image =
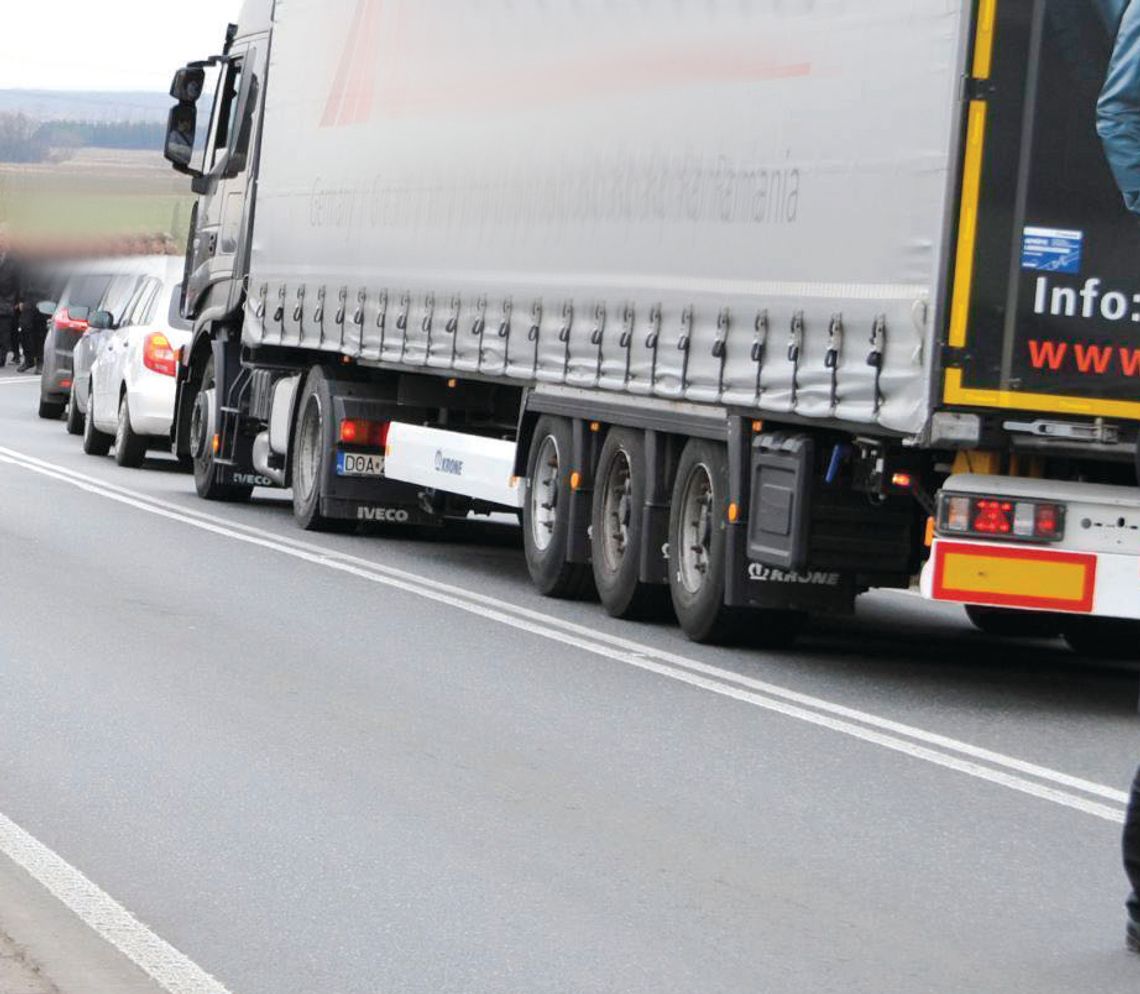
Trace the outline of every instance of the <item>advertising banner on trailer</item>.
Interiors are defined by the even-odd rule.
[[[1140,420],[1140,3],[1135,0],[1037,0],[1033,3],[983,0],[979,17],[967,135],[958,261],[951,318],[945,396],[949,404]]]

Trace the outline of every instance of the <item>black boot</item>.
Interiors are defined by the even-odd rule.
[[[33,363],[29,358],[25,357],[22,363],[18,366],[17,371],[19,373],[24,373],[33,368]]]

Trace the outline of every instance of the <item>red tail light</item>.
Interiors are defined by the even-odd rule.
[[[81,334],[85,333],[89,327],[89,322],[84,319],[72,319],[67,309],[63,308],[55,314],[54,323],[57,331],[69,331]]]
[[[1024,499],[1011,499],[944,494],[940,498],[938,529],[941,535],[966,535],[984,538],[996,538],[1030,542],[1055,542],[1063,539],[1066,513],[1065,505],[1053,502]]]
[[[339,440],[342,444],[386,450],[390,426],[390,422],[381,422],[359,419],[347,419],[340,422]]]
[[[167,336],[159,331],[148,335],[144,342],[143,355],[143,362],[145,367],[162,375],[175,377],[177,369],[177,358],[174,350]]]
[[[978,500],[976,504],[976,514],[973,527],[976,532],[983,534],[1004,535],[1013,531],[1012,519],[1014,508],[1013,503],[997,500]]]

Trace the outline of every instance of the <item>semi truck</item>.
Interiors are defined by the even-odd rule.
[[[174,451],[193,460],[196,491],[207,500],[244,501],[255,487],[289,488],[300,527],[341,531],[365,522],[415,528],[473,514],[518,514],[529,576],[545,596],[596,597],[613,617],[639,617],[671,609],[689,638],[713,642],[745,629],[758,643],[789,643],[809,616],[850,612],[864,591],[917,586],[927,599],[964,605],[977,626],[1002,635],[1063,637],[1081,653],[1140,655],[1140,498],[1136,464],[1140,401],[1140,227],[1127,186],[1131,109],[1118,84],[1130,54],[1113,0],[732,0],[546,3],[539,0],[247,0],[218,53],[176,72],[165,155],[196,192],[181,306],[196,335],[180,353]]]

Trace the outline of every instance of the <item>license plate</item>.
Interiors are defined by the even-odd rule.
[[[384,469],[384,457],[380,455],[360,454],[339,452],[337,463],[337,475],[344,477],[382,477]]]

